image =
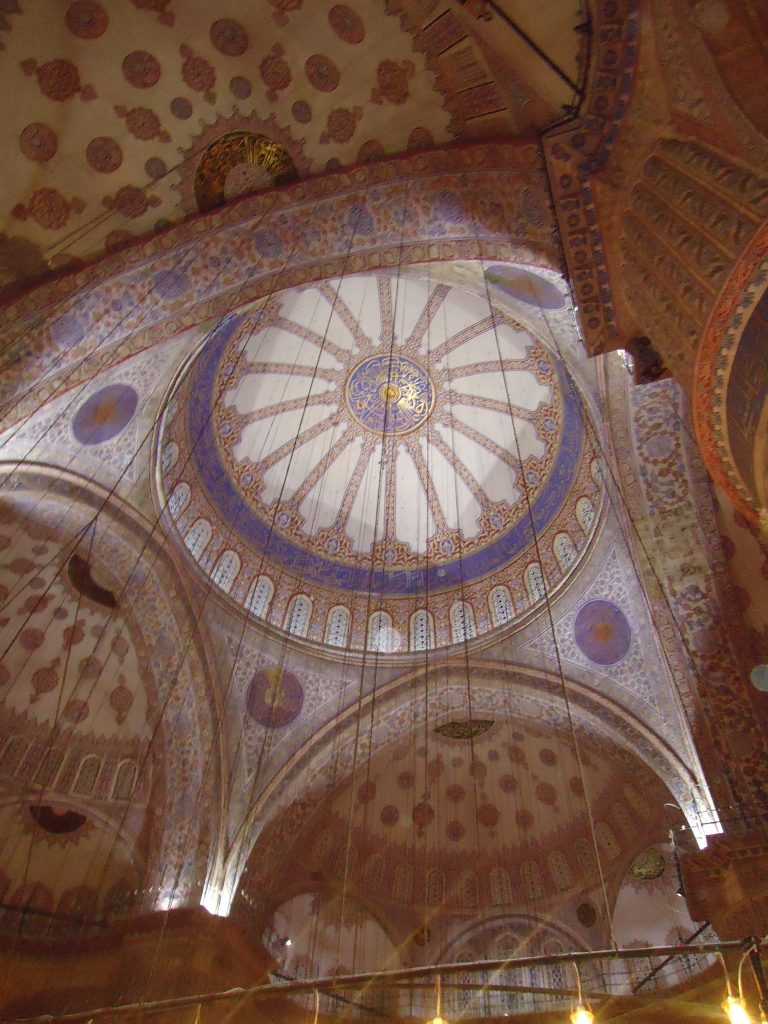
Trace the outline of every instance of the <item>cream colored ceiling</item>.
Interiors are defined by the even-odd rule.
[[[5,17],[0,87],[7,100],[0,132],[5,167],[0,186],[0,294],[11,292],[14,282],[33,279],[157,230],[195,210],[194,177],[204,148],[234,129],[268,137],[286,151],[301,176],[435,143],[529,133],[558,117],[574,93],[497,14],[487,22],[448,0],[356,0],[348,5],[321,0],[222,1],[214,10],[200,0],[114,2],[41,0]],[[573,30],[580,19],[576,0],[506,0],[502,6],[572,78],[577,77],[583,37]],[[228,175],[226,197],[270,184],[269,176],[246,161]]]

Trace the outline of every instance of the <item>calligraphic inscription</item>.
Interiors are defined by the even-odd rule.
[[[434,404],[434,387],[427,371],[412,359],[393,353],[383,353],[365,359],[354,368],[347,381],[346,390],[347,405],[354,419],[368,431],[379,434],[399,435],[415,430],[428,419]]]

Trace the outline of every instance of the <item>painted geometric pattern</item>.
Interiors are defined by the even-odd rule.
[[[183,509],[173,504],[176,527],[184,536],[200,519],[214,523],[213,540],[196,554],[207,572],[226,546],[238,552],[243,568],[230,593],[248,592],[259,562],[276,587],[267,618],[285,629],[287,603],[300,593],[312,600],[308,638],[325,639],[328,613],[340,603],[329,591],[345,592],[342,602],[351,611],[371,588],[379,597],[387,636],[375,640],[378,651],[408,649],[411,616],[429,596],[429,610],[437,615],[435,647],[448,638],[448,592],[462,586],[472,591],[473,635],[510,622],[545,596],[542,591],[506,580],[508,595],[502,617],[490,599],[494,574],[509,570],[533,544],[529,504],[545,553],[546,579],[553,586],[572,571],[595,523],[577,515],[576,502],[584,497],[598,507],[597,488],[587,468],[580,408],[543,346],[517,324],[479,299],[445,286],[387,276],[329,280],[317,286],[286,292],[247,315],[230,317],[213,332],[169,408],[162,431],[161,450],[180,451],[163,479],[164,496],[187,484],[193,498]],[[347,645],[373,644],[364,623],[355,614]]]

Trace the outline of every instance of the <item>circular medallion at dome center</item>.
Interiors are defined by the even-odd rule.
[[[345,392],[348,409],[355,420],[367,431],[378,434],[399,435],[411,432],[424,424],[432,411],[435,395],[434,386],[426,370],[415,361],[402,355],[390,353],[382,353],[367,358],[356,365],[347,379]]]

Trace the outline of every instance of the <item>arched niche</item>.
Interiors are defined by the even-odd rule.
[[[535,854],[540,878],[534,878],[522,855],[507,857],[512,905],[521,906],[532,897],[551,909],[568,901],[578,889],[599,884],[597,859],[585,866],[574,854],[576,837],[593,844],[577,767],[570,771],[575,780],[567,793],[532,775],[524,783],[535,813],[519,815],[528,805],[519,799],[520,745],[512,737],[519,732],[533,737],[534,771],[557,765],[562,775],[575,760],[575,747],[594,760],[601,749],[612,752],[599,779],[588,769],[584,784],[590,790],[589,811],[620,837],[620,857],[602,843],[596,856],[611,875],[620,873],[635,853],[638,837],[667,828],[667,805],[675,798],[695,819],[697,807],[690,801],[697,775],[660,738],[654,737],[627,713],[570,680],[570,723],[559,682],[530,670],[488,663],[473,667],[472,718],[497,750],[471,779],[451,779],[447,756],[437,757],[444,734],[450,742],[467,743],[466,679],[463,665],[442,666],[425,721],[423,676],[416,672],[378,688],[373,726],[355,756],[354,722],[359,709],[354,708],[299,749],[255,799],[249,817],[241,823],[226,883],[235,891],[240,880],[240,866],[248,860],[249,869],[242,882],[246,899],[258,918],[270,912],[267,904],[258,905],[267,877],[277,893],[295,877],[333,878],[350,841],[355,853],[345,865],[341,881],[352,891],[367,896],[365,864],[394,835],[394,845],[378,878],[379,899],[385,899],[402,942],[408,939],[404,907],[421,906],[429,920],[462,911],[466,864],[456,857],[444,877],[445,898],[437,908],[430,907],[428,871],[441,863],[430,863],[424,844],[440,828],[440,848],[460,850],[463,838],[474,835],[474,817],[457,812],[452,789],[465,789],[472,800],[473,778],[492,795],[474,810],[488,851],[498,846],[520,851],[525,830],[535,828],[550,836],[549,814],[562,805],[574,826],[565,845],[547,840]],[[415,832],[408,885],[398,873],[399,839],[391,829],[404,825]],[[495,905],[487,881],[496,861],[482,858],[475,864],[480,888],[478,907]],[[549,870],[546,855],[555,848],[568,859],[569,885],[563,888],[561,869]],[[623,801],[622,815],[638,819],[630,828],[616,826],[616,804]],[[400,798],[439,788],[441,807],[428,799]],[[428,753],[413,765],[407,751],[427,741]],[[348,824],[350,806],[356,814],[350,834]],[[377,827],[360,828],[359,815]],[[371,713],[366,699],[361,714]],[[480,733],[472,744],[485,743]],[[470,757],[469,748],[455,752]],[[616,796],[626,784],[628,794]]]
[[[2,494],[4,532],[21,557],[4,559],[3,583],[9,608],[25,619],[5,661],[9,677],[2,709],[11,733],[19,735],[24,748],[12,751],[12,769],[40,804],[90,806],[109,817],[122,843],[141,836],[145,906],[163,908],[199,901],[210,860],[215,861],[221,767],[215,695],[205,681],[213,676],[187,590],[158,533],[119,498],[73,474],[49,466],[0,464],[0,478],[13,483]],[[70,572],[73,554],[87,568]],[[193,760],[184,755],[188,743],[201,755]],[[51,726],[55,720],[59,727],[51,742]],[[30,673],[21,671],[31,656]]]

